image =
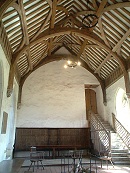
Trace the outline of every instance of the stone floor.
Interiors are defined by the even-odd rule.
[[[1,163],[0,164],[0,173],[33,173],[33,167],[31,167],[29,171],[28,171],[30,163],[29,160],[24,159],[22,158],[23,159],[19,159],[7,160],[6,162],[6,160]],[[69,168],[68,170],[68,165],[64,166],[65,165],[59,165],[60,161],[60,159],[53,159],[43,161],[44,165],[44,171],[40,165],[37,169],[36,165],[34,168],[34,173],[74,173],[74,170],[73,172],[72,167],[70,163]],[[102,168],[101,169],[101,165],[99,161],[98,163],[97,161],[96,166],[94,162],[92,162],[91,167],[91,173],[130,173],[130,165],[116,165],[115,164],[114,169],[110,163],[108,166],[108,170],[105,161]],[[90,169],[90,164],[84,162],[89,160],[88,158],[84,158],[83,168],[86,170]],[[88,173],[87,171],[83,173]],[[90,171],[88,172],[90,173]]]
[[[29,171],[28,171],[30,163],[31,163],[29,159],[29,152],[23,152],[21,153],[15,153],[15,158],[12,160],[5,160],[0,163],[0,173],[32,173],[33,171],[33,167],[31,167]],[[108,169],[107,170],[107,166],[105,162],[104,161],[102,169],[101,166],[100,160],[97,160],[97,158],[95,163],[95,159],[91,159],[91,162],[90,159],[91,158],[85,157],[82,160],[82,165],[85,170],[86,170],[84,173],[87,173],[88,167],[90,170],[90,164],[91,166],[91,173],[130,173],[130,165],[114,165],[114,169],[110,163],[109,162]],[[34,169],[34,173],[74,173],[72,165],[73,161],[72,159],[69,159],[69,164],[68,163],[68,157],[66,160],[62,160],[61,162],[61,158],[57,158],[59,159],[44,159],[43,161],[44,167],[44,171],[40,165],[38,169],[35,165]],[[62,167],[61,165],[62,162]],[[69,165],[69,167],[67,166]],[[90,173],[90,171],[88,172]]]
[[[130,166],[115,166],[114,168],[111,166],[109,166],[107,170],[106,166],[102,166],[104,167],[102,169],[99,165],[97,168],[97,171],[93,166],[91,169],[91,173],[130,173]],[[61,167],[59,166],[48,166],[43,169],[45,170],[40,169],[42,168],[36,169],[35,168],[34,173],[65,173],[69,172],[66,170],[61,172]],[[28,168],[24,168],[26,167],[23,168],[22,167],[18,173],[27,173],[31,173],[31,172],[33,173],[32,169],[28,172]],[[88,172],[90,173],[90,171]],[[69,173],[71,173],[70,171]]]

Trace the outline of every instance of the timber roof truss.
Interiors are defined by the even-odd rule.
[[[90,1],[82,0],[17,0],[1,0],[0,5],[0,32],[1,42],[11,66],[8,88],[8,96],[10,96],[13,80],[13,75],[16,75],[21,86],[22,86],[27,77],[35,70],[41,66],[52,61],[56,61],[60,59],[66,59],[66,55],[55,55],[54,53],[62,47],[64,47],[74,55],[76,59],[80,59],[82,66],[88,70],[97,77],[102,87],[103,91],[118,78],[123,75],[124,77],[126,89],[126,93],[130,94],[129,78],[128,73],[130,66],[130,1],[120,0],[88,0]],[[82,20],[86,14],[95,14],[98,18],[98,22],[95,27],[90,28],[84,27]]]

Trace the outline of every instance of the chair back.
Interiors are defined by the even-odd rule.
[[[83,152],[83,150],[72,150],[74,151],[69,151],[70,156],[73,158],[82,158]]]
[[[44,158],[44,152],[41,151],[37,152],[37,153],[39,160],[43,160]]]
[[[35,146],[31,146],[30,149],[31,153],[32,152],[36,151],[36,147]]]
[[[100,157],[112,158],[111,157],[111,152],[109,151],[101,151],[100,153]]]
[[[37,152],[30,152],[30,161],[35,161],[39,160],[39,156]]]

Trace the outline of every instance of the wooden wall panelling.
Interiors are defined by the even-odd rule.
[[[58,129],[50,129],[52,128],[48,129],[49,140],[48,141],[48,145],[57,145],[58,143],[58,138],[57,133],[58,135]]]
[[[85,148],[89,147],[89,128],[17,128],[16,130],[15,149],[16,151],[21,150],[30,150],[30,147],[38,145],[38,146],[51,145],[69,145],[67,146],[78,145],[82,147],[80,148]]]

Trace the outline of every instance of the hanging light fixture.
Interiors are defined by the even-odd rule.
[[[78,61],[78,62],[75,61],[71,59],[69,60],[68,60],[66,64],[65,63],[64,68],[69,68],[67,67],[75,68],[76,66],[80,66],[81,64],[82,63]]]
[[[80,66],[81,64],[81,62],[79,61],[75,61],[76,57],[74,59],[74,55],[69,55],[69,57],[65,65],[64,66],[65,69],[69,67],[74,68],[77,66]],[[71,52],[73,52],[72,47],[72,37],[71,40]]]

